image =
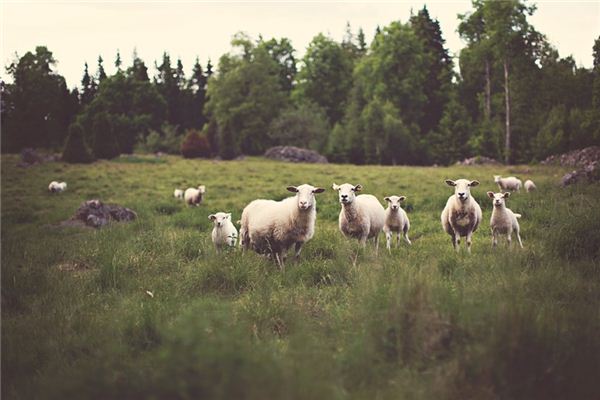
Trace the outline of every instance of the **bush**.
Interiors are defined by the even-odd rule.
[[[163,124],[160,131],[153,130],[146,136],[138,135],[138,141],[135,146],[135,151],[142,153],[151,153],[162,152],[170,154],[179,154],[182,142],[182,137],[178,135],[176,126],[167,124]]]
[[[97,114],[93,117],[92,130],[94,140],[93,149],[94,156],[98,158],[109,159],[116,157],[120,154],[120,148],[110,119],[108,113],[102,112]]]
[[[89,163],[93,161],[93,158],[84,138],[84,133],[82,125],[78,123],[74,123],[69,126],[68,132],[69,132],[62,155],[62,160],[69,163]]]
[[[193,130],[189,130],[186,136],[181,144],[181,154],[186,158],[206,157],[210,157],[211,153],[210,143],[207,137],[203,135],[200,135],[197,131]]]

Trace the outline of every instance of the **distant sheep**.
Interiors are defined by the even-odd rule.
[[[531,192],[537,190],[537,188],[535,184],[532,180],[526,180],[524,184],[524,189],[525,187],[526,192]]]
[[[441,215],[441,221],[443,228],[451,237],[453,246],[458,252],[461,237],[466,237],[467,249],[469,253],[471,252],[472,236],[477,229],[482,219],[482,212],[480,206],[470,194],[470,188],[479,185],[478,181],[471,181],[464,179],[459,179],[455,181],[445,180],[446,184],[455,188],[455,194],[449,197]]]
[[[238,233],[231,219],[231,213],[218,212],[207,217],[212,221],[214,226],[212,231],[211,238],[217,252],[219,252],[225,246],[233,247],[236,245]]]
[[[506,207],[505,201],[510,195],[510,193],[495,193],[491,192],[487,192],[488,197],[492,199],[493,209],[490,224],[493,238],[492,239],[492,243],[494,247],[497,245],[498,234],[506,234],[509,247],[512,242],[512,232],[516,234],[520,247],[523,248],[522,241],[520,235],[520,227],[518,222],[518,218],[521,218],[521,215],[514,212]]]
[[[205,192],[205,187],[204,185],[200,185],[197,189],[195,188],[189,188],[185,190],[184,197],[185,201],[187,205],[192,205],[199,206],[203,199],[203,196]]]
[[[48,189],[48,191],[52,193],[59,193],[65,191],[67,187],[67,183],[65,182],[61,182],[53,181],[49,184]]]
[[[385,223],[383,229],[386,236],[386,246],[389,252],[391,249],[391,243],[394,231],[397,235],[397,245],[399,245],[400,237],[403,236],[406,242],[411,246],[411,242],[408,236],[408,231],[410,228],[410,221],[405,211],[401,207],[400,203],[407,198],[404,196],[390,196],[383,199],[389,204],[387,209],[385,211]]]
[[[173,195],[175,198],[182,199],[184,198],[184,191],[180,189],[175,189]]]
[[[347,238],[357,238],[363,246],[366,244],[367,239],[374,238],[376,251],[378,250],[379,239],[379,235],[383,228],[385,223],[385,211],[383,207],[376,197],[368,194],[356,195],[356,193],[362,190],[362,186],[349,184],[347,183],[340,185],[333,183],[332,189],[338,191],[339,201],[342,206],[339,216],[339,229]]]
[[[293,244],[295,247],[295,258],[298,260],[303,244],[312,238],[314,234],[316,215],[316,203],[315,194],[322,193],[324,189],[305,184],[296,187],[288,185],[287,190],[297,195],[279,201],[259,199],[253,201],[246,206],[242,212],[240,234],[240,244],[245,251],[250,248],[261,254],[270,254],[282,269],[284,265],[284,256]]]
[[[514,176],[505,178],[503,178],[499,175],[494,175],[494,181],[498,186],[500,191],[519,191],[522,186],[522,181]]]

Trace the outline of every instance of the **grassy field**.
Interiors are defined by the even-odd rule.
[[[85,165],[52,163],[17,169],[18,157],[3,155],[1,180],[2,288],[2,399],[60,398],[383,399],[413,398],[484,399],[600,399],[600,185],[558,188],[561,169],[541,166],[428,168],[333,165],[292,165],[257,159],[229,162],[185,160],[177,157],[131,157]],[[304,183],[325,187],[328,191],[317,196],[318,211],[316,235],[304,248],[299,264],[289,262],[284,273],[263,257],[233,251],[215,255],[210,239],[210,212],[229,211],[237,221],[245,204],[258,197],[280,199],[289,195],[284,187]],[[403,244],[388,254],[383,245],[377,258],[371,246],[361,250],[356,242],[344,240],[337,227],[339,205],[331,183],[362,183],[365,192],[378,196],[406,195],[413,247]],[[484,210],[484,222],[474,237],[473,255],[453,252],[449,236],[442,231],[438,217],[452,189],[443,184],[446,178],[478,179],[482,184],[471,191]],[[489,225],[491,202],[484,193],[496,189],[492,179],[494,173],[532,177],[540,191],[514,194],[507,206],[522,214],[521,229],[525,250],[492,249]],[[56,226],[72,215],[82,201],[93,198],[121,204],[138,211],[136,223],[115,224],[100,230]],[[206,200],[200,208],[188,208],[172,197],[173,188],[206,184]],[[58,195],[47,194],[47,184],[53,179],[68,181],[68,191]]]

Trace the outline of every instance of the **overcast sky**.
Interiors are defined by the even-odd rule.
[[[139,56],[146,62],[151,76],[155,74],[154,61],[159,60],[166,49],[174,62],[180,56],[188,75],[197,55],[204,67],[209,57],[216,66],[220,56],[230,50],[230,38],[238,31],[244,31],[256,39],[260,33],[265,39],[288,37],[297,51],[296,56],[301,57],[310,41],[319,31],[328,34],[335,40],[342,40],[347,20],[355,31],[362,26],[369,43],[377,25],[384,26],[395,20],[408,21],[411,9],[416,11],[426,3],[432,17],[439,20],[446,43],[452,54],[457,54],[464,45],[456,32],[458,23],[457,14],[471,10],[470,1],[448,1],[342,2],[198,2],[153,2],[81,1],[43,2],[9,1],[0,1],[1,26],[1,54],[3,67],[0,76],[7,79],[4,67],[14,59],[15,52],[22,56],[26,51],[33,51],[37,45],[47,45],[58,61],[57,69],[66,79],[69,86],[79,85],[85,60],[89,63],[91,72],[95,73],[98,54],[102,55],[107,73],[113,73],[115,54],[119,48],[125,67],[130,64],[132,51],[136,47]],[[536,2],[538,10],[530,20],[536,28],[547,35],[551,43],[558,48],[561,56],[573,55],[577,63],[586,67],[592,67],[592,48],[594,39],[600,36],[600,0],[584,1],[553,1],[541,0]]]

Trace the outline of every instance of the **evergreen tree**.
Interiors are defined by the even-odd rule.
[[[358,31],[357,38],[358,48],[358,52],[359,56],[362,56],[366,54],[367,50],[367,45],[365,39],[365,35],[363,30],[361,26]]]
[[[90,103],[93,99],[96,93],[97,89],[97,85],[93,77],[89,75],[88,69],[88,65],[86,61],[85,65],[84,72],[81,83],[82,88],[81,95],[81,101],[82,105],[86,105]]]
[[[69,126],[69,132],[62,155],[62,160],[69,163],[88,163],[94,161],[89,148],[86,143],[83,128],[80,123],[74,123]]]
[[[138,55],[135,48],[132,55],[133,61],[132,66],[127,69],[127,75],[138,81],[143,82],[149,82],[149,77],[147,71],[148,70],[144,62]]]
[[[207,63],[206,72],[206,76],[208,80],[213,74],[213,66],[210,59],[209,59]]]
[[[101,56],[98,57],[98,62],[97,77],[98,83],[102,82],[107,76],[104,69],[103,64],[103,60]]]
[[[117,52],[115,62],[115,66],[117,70],[117,74],[118,73],[122,71],[121,69],[122,63],[120,53],[118,49]]]
[[[200,129],[204,125],[206,121],[204,108],[206,100],[206,92],[207,78],[204,73],[197,57],[196,59],[188,85],[188,89],[191,94],[191,102],[189,106],[190,123],[190,127]],[[214,144],[211,140],[211,144],[214,149]]]
[[[112,126],[108,113],[104,112],[101,112],[93,116],[92,128],[93,142],[93,153],[96,158],[111,159],[119,155],[120,151],[117,139]]]

